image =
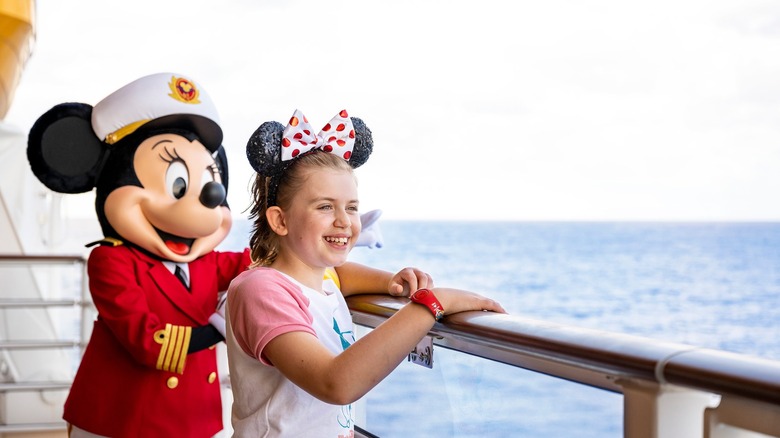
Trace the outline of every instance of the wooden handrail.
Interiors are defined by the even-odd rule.
[[[571,326],[518,316],[483,312],[465,312],[449,316],[434,326],[430,333],[434,338],[434,343],[443,347],[542,373],[619,393],[624,392],[620,382],[627,379],[647,381],[660,384],[670,384],[722,395],[733,395],[749,399],[780,405],[780,362],[751,356],[656,340],[643,337]],[[375,327],[408,302],[408,299],[379,295],[357,295],[346,298],[356,324]]]

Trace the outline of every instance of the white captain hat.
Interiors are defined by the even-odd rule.
[[[146,128],[172,126],[188,129],[196,133],[204,145],[212,152],[217,150],[221,144],[223,137],[216,108],[211,99],[199,83],[186,76],[173,73],[157,73],[137,79],[114,92],[95,105],[92,112],[92,127],[99,140],[113,144],[142,127]]]

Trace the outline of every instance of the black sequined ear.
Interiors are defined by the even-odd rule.
[[[373,140],[371,131],[361,119],[356,117],[351,117],[356,136],[352,154],[349,160],[349,163],[354,169],[364,164],[368,159],[373,149]]]
[[[284,127],[280,122],[270,121],[262,124],[253,134],[250,138],[247,144],[246,153],[250,164],[258,174],[267,177],[275,175],[283,170],[283,166],[281,160],[281,144]]]

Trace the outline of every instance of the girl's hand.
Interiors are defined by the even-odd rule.
[[[449,288],[435,288],[431,290],[443,307],[445,315],[467,311],[491,311],[499,313],[507,313],[501,305],[497,301],[469,291]]]
[[[390,295],[399,296],[409,296],[412,292],[422,288],[432,288],[434,285],[432,277],[428,274],[416,268],[406,267],[393,276],[388,284],[388,291]]]

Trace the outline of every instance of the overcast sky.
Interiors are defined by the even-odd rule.
[[[27,131],[38,116],[58,103],[73,101],[94,104],[119,87],[146,74],[167,71],[188,75],[201,82],[220,110],[231,172],[230,202],[235,215],[244,217],[252,171],[245,158],[245,142],[261,122],[275,120],[285,123],[297,107],[318,129],[342,108],[363,119],[374,132],[375,153],[358,171],[362,210],[382,208],[385,219],[607,220],[780,220],[780,2],[768,0],[550,1],[471,0],[293,1],[37,0],[37,41],[6,121]],[[92,211],[77,206],[84,201],[70,200],[71,211]]]

